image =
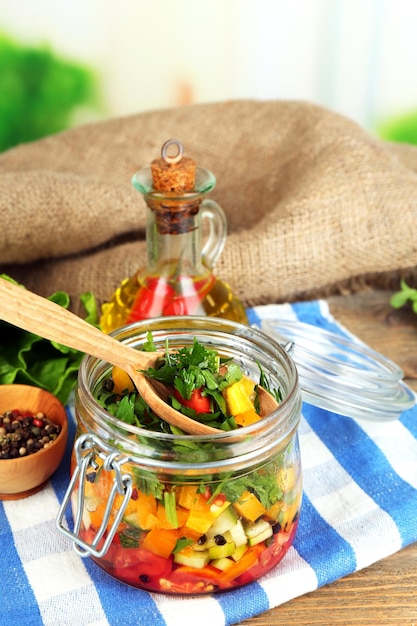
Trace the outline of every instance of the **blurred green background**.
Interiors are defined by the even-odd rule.
[[[394,117],[379,124],[376,129],[377,134],[382,138],[386,140],[417,145],[417,109]]]
[[[277,99],[310,101],[350,118],[375,135],[389,140],[417,144],[417,92],[412,78],[417,59],[415,28],[417,20],[417,2],[393,0],[300,0],[290,3],[285,0],[199,0],[177,0],[176,4],[161,0],[125,0],[121,2],[97,0],[23,0],[13,3],[8,0],[0,0],[0,152],[25,141],[31,141],[81,123],[187,104],[242,99]]]
[[[97,77],[91,68],[61,57],[45,46],[35,47],[24,45],[4,34],[0,34],[0,152],[24,142],[31,141],[65,129],[72,125],[74,116],[78,109],[82,107],[99,110],[101,105]]]

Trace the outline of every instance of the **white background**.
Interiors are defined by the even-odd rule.
[[[117,116],[193,102],[208,102],[244,98],[267,99],[299,99],[315,102],[350,117],[372,132],[382,120],[417,108],[417,1],[413,0],[13,0],[0,0],[0,30],[25,43],[47,43],[57,53],[90,65],[99,75],[105,107],[99,117]]]

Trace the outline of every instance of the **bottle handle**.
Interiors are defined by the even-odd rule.
[[[202,221],[207,220],[209,225],[208,237],[202,249],[201,254],[202,260],[205,266],[212,269],[223,250],[226,242],[227,232],[227,219],[225,213],[218,203],[210,199],[204,199],[200,206],[200,214]]]

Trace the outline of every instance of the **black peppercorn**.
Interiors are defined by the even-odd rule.
[[[0,459],[9,459],[23,457],[35,453],[51,444],[60,433],[61,427],[51,421],[42,413],[34,415],[13,410],[0,415]]]

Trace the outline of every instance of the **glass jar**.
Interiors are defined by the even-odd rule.
[[[219,355],[237,362],[247,376],[258,383],[261,368],[273,389],[279,389],[282,398],[277,409],[259,422],[237,430],[197,436],[151,432],[117,420],[97,403],[95,394],[102,381],[109,376],[111,365],[87,356],[81,364],[75,406],[77,421],[77,436],[72,457],[72,477],[57,520],[58,528],[73,541],[75,551],[82,557],[90,556],[98,565],[115,578],[137,588],[173,594],[202,594],[233,589],[257,579],[279,563],[293,542],[297,526],[302,493],[302,482],[297,429],[301,411],[301,398],[296,367],[285,349],[257,330],[232,321],[214,318],[174,316],[133,323],[112,333],[115,338],[139,350],[151,331],[157,350],[164,350],[167,338],[171,350],[198,342],[218,351]],[[75,528],[71,531],[61,522],[71,501]]]

